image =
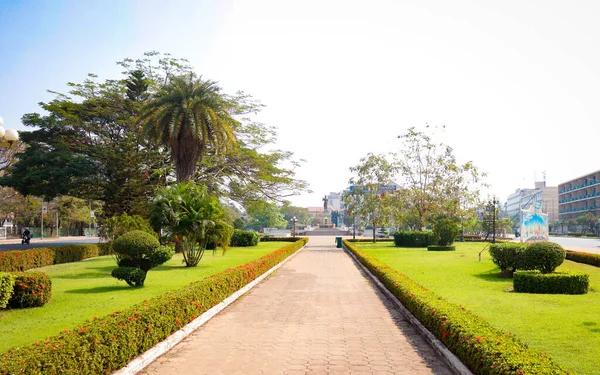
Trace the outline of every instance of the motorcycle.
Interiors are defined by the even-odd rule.
[[[27,234],[23,234],[22,239],[22,245],[26,244],[30,244],[30,242],[31,236]]]

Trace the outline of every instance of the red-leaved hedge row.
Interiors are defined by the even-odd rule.
[[[554,375],[559,374],[571,374],[572,372],[561,367],[545,354],[530,348],[512,335],[493,327],[486,321],[463,307],[447,301],[412,280],[405,275],[395,270],[368,254],[360,250],[354,245],[345,240],[344,245],[376,276],[427,329],[435,335],[468,367],[477,375],[540,374]]]
[[[85,259],[102,255],[107,255],[106,249],[96,244],[75,244],[63,246],[42,248],[35,248],[24,250],[16,250],[0,252],[0,272],[22,272],[30,269],[42,267],[50,265],[80,261]]]
[[[600,254],[594,254],[582,252],[567,250],[566,253],[566,259],[579,263],[583,263],[597,267],[600,267]]]
[[[12,274],[15,279],[13,292],[8,305],[13,308],[20,308],[39,307],[49,302],[51,298],[52,284],[50,277],[46,274],[42,272],[25,272]]]
[[[0,355],[0,374],[6,375],[11,374],[107,374],[125,366],[134,358],[163,340],[176,331],[298,250],[308,241],[301,237],[297,241],[259,259],[233,269],[228,269],[220,273],[192,283],[183,289],[172,291],[126,309],[98,318],[48,339],[22,348],[14,348]]]

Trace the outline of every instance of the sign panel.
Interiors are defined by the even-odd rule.
[[[526,242],[549,241],[548,215],[541,212],[541,203],[537,202],[528,210],[521,210],[521,242]]]

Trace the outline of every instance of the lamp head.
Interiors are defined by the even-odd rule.
[[[4,134],[4,138],[9,142],[11,142],[11,143],[16,141],[19,139],[18,132],[14,129],[7,129]]]

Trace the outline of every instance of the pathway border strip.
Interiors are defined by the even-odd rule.
[[[404,315],[411,325],[413,325],[426,340],[432,346],[434,350],[450,368],[456,375],[474,375],[459,359],[434,335],[407,309],[402,304],[381,282],[378,278],[371,273],[369,269],[364,266],[350,250],[343,246],[344,251],[351,256],[354,261],[385,295],[400,311]]]
[[[126,366],[112,373],[112,375],[134,375],[141,371],[159,357],[164,354],[224,309],[229,305],[247,292],[295,256],[307,246],[306,244],[285,259],[245,286],[232,294],[224,300],[210,309],[188,324],[172,334],[164,340],[157,344],[153,347],[135,358]]]

